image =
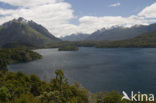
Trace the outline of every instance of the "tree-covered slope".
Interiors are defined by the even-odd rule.
[[[153,32],[147,33],[146,33],[131,39],[122,40],[118,41],[107,42],[99,43],[96,44],[96,47],[156,47],[156,31]]]
[[[38,59],[41,59],[42,56],[39,54],[33,51],[26,49],[0,49],[0,70],[6,70],[8,65],[9,64],[13,63],[26,62]]]
[[[69,84],[67,79],[65,78],[64,73],[60,70],[56,70],[55,73],[55,78],[52,78],[50,82],[41,81],[39,77],[35,75],[30,75],[28,76],[26,75],[22,72],[12,73],[14,72],[4,72],[0,71],[0,103],[156,103],[156,102],[154,102],[146,101],[146,98],[145,97],[142,101],[140,98],[140,101],[130,101],[125,99],[121,101],[122,95],[119,93],[114,91],[112,92],[104,92],[93,94],[91,93],[80,85],[79,83],[74,83],[73,85]]]
[[[45,32],[41,32],[43,28],[43,27],[40,27],[40,31],[39,29],[35,29],[35,27],[32,28],[29,24],[29,21],[25,21],[20,18],[19,19],[15,19],[6,23],[3,24],[0,28],[0,46],[5,45],[9,43],[20,43],[27,44],[35,46],[43,46],[49,44],[53,42],[57,42],[60,41],[60,40],[53,36],[48,31],[44,28]],[[36,24],[36,28],[39,28],[37,27],[38,25]],[[45,33],[47,32],[49,33],[50,34],[47,34]],[[50,36],[47,36],[48,35]]]

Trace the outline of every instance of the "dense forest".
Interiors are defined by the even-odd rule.
[[[4,69],[2,70],[6,69],[8,64],[22,62],[26,62],[34,60],[39,59],[42,57],[41,55],[33,51],[26,49],[0,49],[0,70]]]
[[[89,92],[89,91],[84,88],[78,83],[69,84],[67,79],[66,79],[62,70],[56,70],[55,73],[55,78],[51,79],[51,81],[49,82],[41,81],[40,78],[35,75],[30,75],[28,76],[21,72],[14,73],[12,72],[0,72],[0,103],[153,103],[155,102],[132,102],[125,100],[124,100],[121,102],[121,97],[120,93],[114,91],[112,92],[103,92],[94,94]]]

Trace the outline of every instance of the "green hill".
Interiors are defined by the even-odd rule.
[[[48,30],[34,22],[30,21],[26,21],[25,19],[21,18],[17,19],[15,19],[4,24],[0,27],[0,46],[2,46],[8,44],[15,43],[31,45],[36,47],[37,46],[44,46],[50,44],[54,42],[58,42],[61,41],[61,40],[55,37],[51,34],[48,31]],[[32,27],[32,24],[36,24],[34,25]],[[34,28],[39,28],[37,29]]]
[[[146,33],[131,39],[122,40],[118,41],[108,42],[98,43],[97,42],[96,47],[100,48],[101,47],[156,47],[156,31],[153,32],[147,33]]]

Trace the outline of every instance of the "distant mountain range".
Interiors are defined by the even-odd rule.
[[[104,28],[93,33],[84,37],[84,35],[82,34],[78,34],[74,36],[73,35],[62,38],[61,38],[62,40],[71,41],[79,41],[83,40],[92,41],[98,41],[102,40],[103,41],[111,41],[122,40],[136,37],[137,36],[141,35],[145,33],[155,31],[156,29],[156,24],[152,24],[150,25],[136,25],[129,28],[127,28],[120,26],[116,26],[109,29],[106,29]]]
[[[87,34],[73,34],[69,36],[63,37],[60,39],[57,38],[53,35],[45,28],[41,25],[38,24],[33,21],[28,21],[23,18],[19,17],[21,18],[11,20],[11,21],[5,23],[0,26],[0,47],[9,47],[7,48],[14,47],[24,47],[22,46],[31,47],[57,47],[65,44],[72,43],[70,42],[62,42],[62,40],[67,41],[83,41],[81,42],[77,42],[77,45],[81,45],[83,46],[88,45],[97,44],[98,47],[108,47],[112,46],[115,47],[116,45],[120,47],[129,45],[133,47],[134,46],[140,45],[144,46],[155,45],[156,33],[156,24],[146,25],[136,25],[129,28],[118,26],[107,29],[104,28],[93,33],[91,35]],[[95,40],[96,42],[91,42]],[[99,42],[98,43],[97,41],[101,41]],[[135,44],[132,43],[134,42]]]
[[[114,48],[119,47],[131,47],[129,48],[136,47],[156,47],[156,29],[155,31],[143,34],[139,36],[129,39],[122,40],[116,41],[114,41],[99,43],[95,46],[99,48],[116,47]]]
[[[67,36],[59,38],[63,40],[66,41],[81,41],[85,40],[90,36],[87,34],[82,34],[78,33],[80,34],[74,34]]]
[[[28,21],[23,18],[19,17],[21,18],[10,20],[12,21],[7,22],[0,26],[0,46],[2,46],[7,45],[7,46],[11,44],[20,44],[32,46],[42,46],[50,44],[54,42],[60,42],[61,40],[52,35],[47,29],[40,25],[32,21]]]

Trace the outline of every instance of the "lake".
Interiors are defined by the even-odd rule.
[[[56,49],[44,49],[34,50],[39,53],[44,56],[43,57],[42,59],[26,63],[22,63],[9,65],[8,69],[14,72],[18,71],[22,71],[26,73],[27,74],[37,74],[42,80],[46,80],[48,81],[55,76],[53,72],[57,69],[62,69],[64,72],[70,83],[76,81],[80,82],[84,87],[88,89],[92,92],[107,91],[117,90],[118,91],[123,91],[123,90],[128,92],[133,91],[139,91],[142,93],[156,93],[156,48],[103,48],[95,49],[97,48],[92,48],[80,47],[79,51],[73,52],[75,51],[60,51],[60,52]]]

